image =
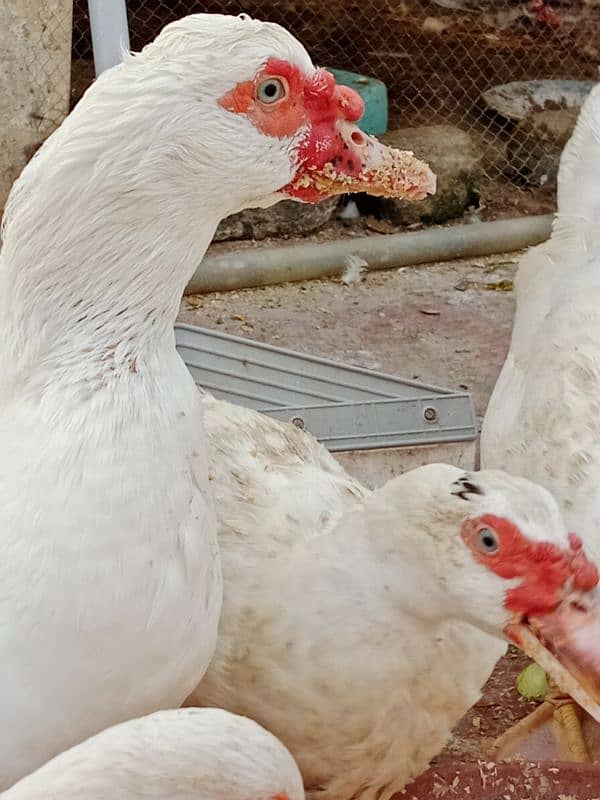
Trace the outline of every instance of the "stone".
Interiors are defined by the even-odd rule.
[[[507,145],[506,153],[510,175],[522,179],[529,185],[555,187],[557,183],[558,166],[563,149],[570,137],[579,114],[579,109],[564,109],[536,112],[523,119],[516,127],[510,141]]]
[[[389,131],[381,140],[387,144],[403,150],[411,150],[418,157],[428,163],[437,176],[437,193],[417,203],[394,199],[383,199],[382,206],[384,216],[397,225],[418,223],[440,223],[461,216],[466,208],[477,203],[479,196],[478,188],[483,174],[483,152],[479,143],[473,136],[458,128],[447,125],[435,125]]]
[[[312,233],[324,226],[332,217],[338,205],[339,198],[330,198],[318,204],[307,204],[289,200],[282,201],[268,208],[248,209],[224,219],[217,228],[214,240],[219,241],[241,239],[250,239],[259,240],[269,237],[282,237]]]

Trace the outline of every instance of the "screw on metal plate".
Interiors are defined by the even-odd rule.
[[[302,430],[305,430],[305,424],[304,420],[300,417],[294,417],[291,421],[293,425]]]
[[[429,406],[424,409],[423,414],[424,419],[428,422],[432,423],[437,421],[438,417],[438,411],[433,407]]]

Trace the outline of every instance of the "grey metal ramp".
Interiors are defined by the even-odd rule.
[[[177,349],[198,385],[222,399],[261,411],[279,420],[292,422],[309,431],[332,451],[341,451],[425,445],[440,443],[472,441],[476,439],[476,422],[470,395],[465,392],[456,392],[306,355],[195,326],[176,324],[175,329]]]

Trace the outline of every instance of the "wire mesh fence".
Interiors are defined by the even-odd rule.
[[[63,120],[69,108],[69,79],[71,66],[72,0],[37,0],[37,3],[0,2],[0,213],[12,184],[26,162],[42,143]]]
[[[35,15],[27,30],[29,45],[27,50],[20,50],[21,58],[26,57],[20,64],[20,68],[28,77],[28,83],[31,94],[37,93],[37,112],[33,121],[37,122],[41,135],[47,134],[55,127],[61,123],[65,113],[65,104],[64,87],[68,87],[68,80],[70,65],[68,51],[71,41],[72,11],[70,3],[63,0],[56,0],[52,2],[40,2],[37,6]]]
[[[167,23],[183,15],[196,12],[246,13],[283,24],[304,43],[318,65],[363,73],[384,80],[390,95],[390,128],[443,124],[453,124],[476,135],[485,149],[484,170],[488,180],[523,177],[531,167],[530,136],[519,123],[519,104],[534,110],[558,108],[579,99],[580,86],[566,83],[545,97],[543,87],[516,87],[517,113],[508,116],[486,105],[483,95],[491,89],[513,82],[556,79],[564,81],[597,81],[600,61],[600,0],[342,0],[178,0],[128,0],[128,13],[132,49],[141,49]],[[86,0],[74,0],[73,101],[93,78],[92,57]],[[537,141],[536,159],[544,158]]]
[[[3,69],[9,76],[14,67],[27,76],[27,92],[34,97],[35,110],[31,117],[32,128],[37,128],[41,136],[47,135],[62,122],[66,109],[66,88],[69,84],[71,35],[72,25],[72,8],[69,0],[42,0],[34,5],[28,25],[17,24],[20,19],[17,9],[11,9],[10,5],[2,10],[0,25],[6,25],[9,32],[20,32],[15,38],[27,37],[28,48],[18,47],[18,63],[15,63],[17,51],[4,53]],[[4,107],[4,102],[16,102],[7,94],[0,106],[17,114],[21,113],[21,108]],[[22,86],[13,75],[14,84],[12,88],[16,95]],[[7,43],[7,50],[11,51],[12,43]]]

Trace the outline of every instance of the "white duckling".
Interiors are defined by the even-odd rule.
[[[179,709],[159,712],[112,727],[59,755],[0,795],[3,800],[122,800],[305,800],[301,775],[291,755],[277,739],[253,721],[216,709]]]
[[[363,110],[359,96],[316,68],[299,42],[277,25],[218,15],[194,15],[167,26],[153,43],[101,76],[25,169],[13,188],[4,219],[0,272],[0,604],[0,788],[5,788],[65,749],[114,723],[180,704],[200,679],[214,651],[221,600],[221,580],[214,514],[211,506],[201,401],[189,373],[176,352],[173,327],[182,293],[222,218],[246,207],[271,204],[283,197],[315,201],[332,194],[358,189],[418,199],[434,188],[433,174],[412,156],[384,148],[354,125]]]

